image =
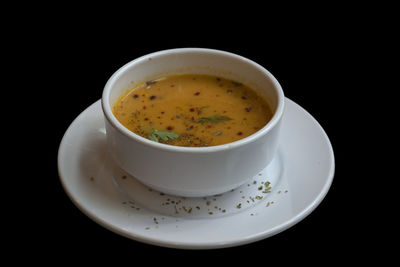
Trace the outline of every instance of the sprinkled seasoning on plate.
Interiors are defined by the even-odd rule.
[[[260,173],[253,178],[249,184],[245,184],[238,188],[227,192],[223,194],[219,194],[200,198],[192,198],[173,196],[155,190],[142,185],[142,191],[153,204],[159,207],[159,215],[164,214],[161,218],[158,216],[149,217],[148,230],[156,230],[170,223],[172,218],[215,218],[231,214],[244,212],[249,210],[248,215],[256,217],[259,212],[254,212],[253,207],[260,205],[259,207],[269,208],[277,199],[278,195],[284,195],[281,193],[288,193],[287,189],[281,187],[276,190],[274,196],[271,195],[272,189],[272,184],[265,176]],[[145,208],[146,202],[133,200],[126,200],[121,203],[128,208],[127,212],[134,212],[145,213],[147,209]],[[118,180],[122,183],[129,183],[136,180],[125,174],[119,176]]]

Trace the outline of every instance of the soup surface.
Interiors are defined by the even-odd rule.
[[[267,102],[254,91],[243,84],[215,76],[184,74],[167,76],[138,84],[119,99],[113,108],[113,112],[117,119],[128,129],[141,136],[157,142],[173,145],[193,147],[213,146],[228,143],[247,137],[265,126],[272,116],[272,112]]]

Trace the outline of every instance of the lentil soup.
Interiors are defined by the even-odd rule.
[[[121,124],[136,134],[154,141],[171,145],[193,147],[215,146],[232,142],[247,137],[265,126],[273,114],[267,102],[248,86],[238,82],[214,76],[191,74],[165,76],[154,80],[139,83],[119,99],[113,108],[113,113]]]

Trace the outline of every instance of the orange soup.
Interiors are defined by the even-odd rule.
[[[266,101],[248,86],[235,81],[208,75],[200,75],[185,74],[167,76],[138,84],[119,99],[113,108],[113,112],[116,117],[126,128],[139,135],[154,141],[171,145],[193,147],[215,146],[232,142],[247,137],[265,126],[272,116],[272,112]]]

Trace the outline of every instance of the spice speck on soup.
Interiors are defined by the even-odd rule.
[[[154,80],[139,83],[119,99],[113,108],[113,112],[120,123],[133,132],[143,137],[153,141],[171,145],[193,147],[215,146],[232,142],[242,139],[256,132],[266,125],[273,115],[268,103],[252,89],[242,83],[214,76],[191,74],[165,76]]]

